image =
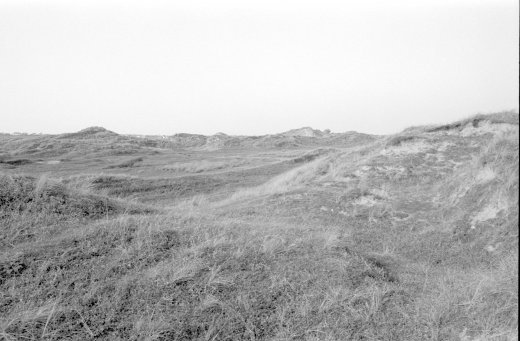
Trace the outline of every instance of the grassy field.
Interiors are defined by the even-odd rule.
[[[518,340],[518,218],[519,134],[517,113],[501,113],[493,115],[481,115],[441,126],[414,127],[392,136],[327,135],[315,137],[228,137],[209,148],[206,137],[185,134],[170,138],[121,136],[98,127],[67,135],[0,135],[0,340],[458,340],[463,341]]]

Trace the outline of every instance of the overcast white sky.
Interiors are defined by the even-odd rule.
[[[231,134],[266,134],[306,126],[338,132],[353,130],[370,133],[393,133],[411,125],[452,121],[476,113],[518,108],[519,10],[517,0],[333,1],[287,1],[281,0],[237,1],[114,1],[51,1],[0,0],[0,132],[17,131],[55,133],[76,131],[92,125],[102,126],[120,133],[169,134],[184,132],[211,134],[221,131]]]

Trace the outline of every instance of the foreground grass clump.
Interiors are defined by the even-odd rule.
[[[319,234],[297,239],[294,230],[279,235],[262,236],[256,227],[225,221],[215,224],[214,217],[208,217],[195,229],[190,219],[172,216],[142,216],[98,222],[81,231],[71,231],[66,237],[29,247],[21,245],[12,253],[2,255],[3,283],[3,312],[9,312],[1,328],[6,338],[49,339],[145,339],[164,340],[225,339],[314,338],[322,333],[338,339],[357,337],[365,333],[366,324],[374,324],[380,331],[370,328],[370,333],[403,333],[394,327],[401,316],[387,309],[393,305],[410,304],[407,295],[399,286],[399,281],[383,263],[367,256],[355,253]]]
[[[30,176],[22,176],[0,175],[0,218],[2,222],[2,230],[0,236],[0,245],[12,245],[24,241],[34,239],[47,232],[51,233],[60,230],[61,226],[74,222],[78,224],[82,224],[89,219],[107,218],[122,213],[151,213],[152,209],[138,205],[125,203],[103,196],[72,190],[58,180],[50,179],[44,176],[38,179]]]
[[[175,231],[159,231],[155,229],[138,229],[138,222],[130,217],[122,220],[101,220],[85,226],[81,229],[71,228],[59,238],[17,245],[0,256],[0,271],[2,275],[2,313],[3,321],[2,330],[7,339],[27,338],[32,339],[84,339],[102,333],[108,333],[104,328],[123,328],[118,322],[110,319],[123,317],[118,315],[121,297],[115,296],[126,276],[135,276],[144,268],[169,256],[168,251],[180,245],[179,237]]]
[[[60,182],[42,177],[38,180],[34,178],[26,176],[14,176],[0,175],[0,206],[4,214],[14,211],[20,212],[25,211],[32,213],[45,212],[45,213],[72,216],[101,216],[105,214],[114,213],[118,210],[118,207],[107,199],[96,196],[76,193],[72,193]]]

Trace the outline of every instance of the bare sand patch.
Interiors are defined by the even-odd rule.
[[[41,164],[45,164],[50,165],[60,164],[62,162],[59,160],[50,160],[48,161],[38,161],[37,163]]]
[[[487,205],[481,210],[473,217],[471,222],[472,226],[480,222],[484,222],[496,218],[499,213],[503,211],[507,210],[508,206],[507,201],[501,198],[497,198]]]
[[[496,174],[491,168],[487,167],[482,169],[477,173],[476,179],[479,184],[483,184],[488,182],[496,178]]]
[[[418,141],[401,143],[400,145],[396,146],[387,147],[380,152],[381,155],[389,156],[392,155],[400,155],[415,154],[427,151],[433,147],[433,145],[423,140]]]

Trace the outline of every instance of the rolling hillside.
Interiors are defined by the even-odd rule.
[[[89,128],[76,133],[59,135],[0,135],[0,338],[7,340],[474,340],[518,340],[518,223],[519,131],[518,114],[509,112],[477,116],[444,125],[410,128],[391,136],[374,136],[352,132],[334,133],[304,128],[279,134],[254,137],[224,135],[123,136],[101,128]]]

